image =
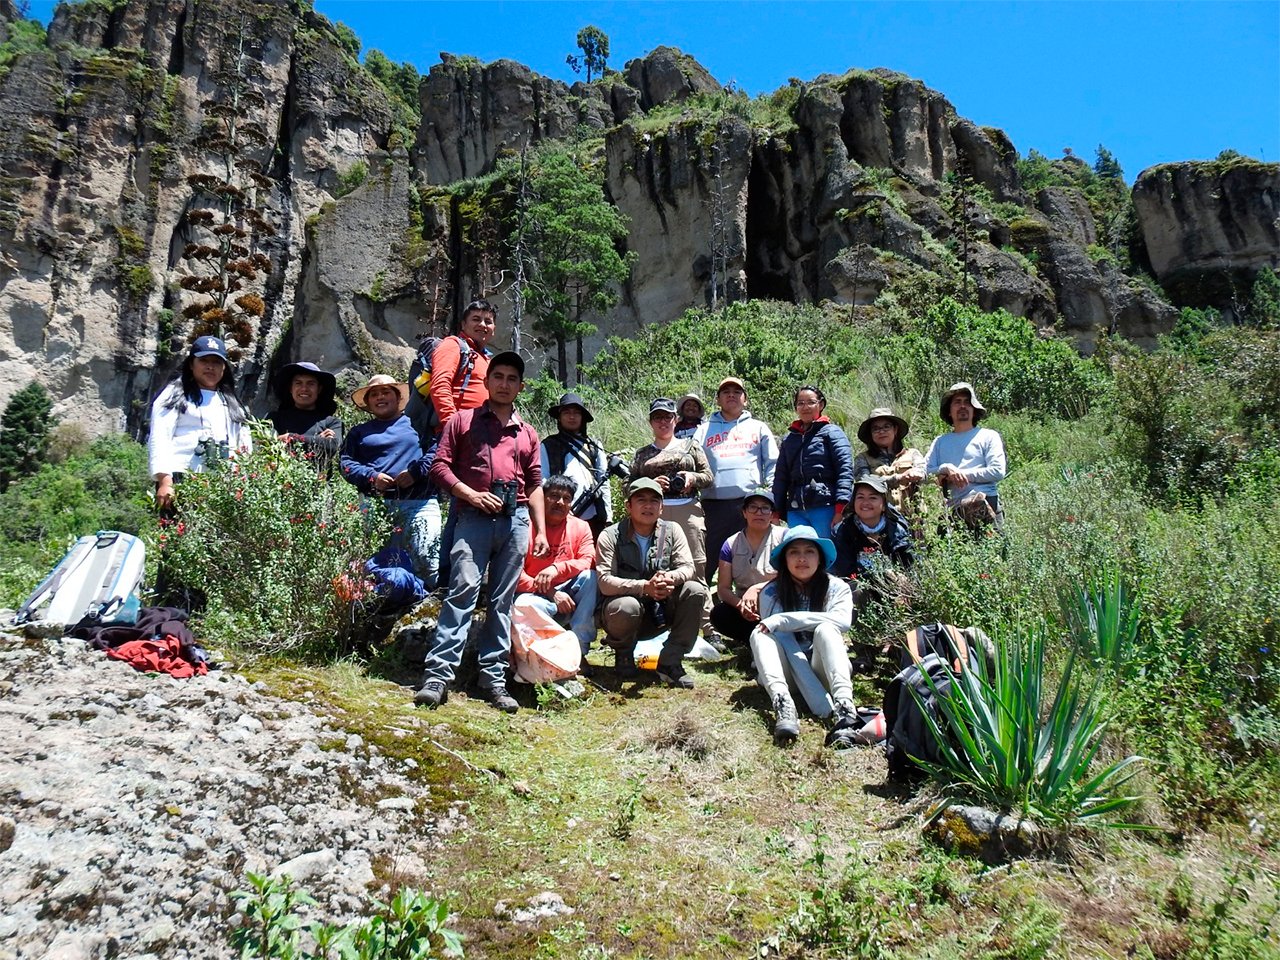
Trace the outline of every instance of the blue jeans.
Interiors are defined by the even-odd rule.
[[[835,505],[817,507],[801,508],[788,508],[786,522],[789,527],[808,525],[814,528],[821,537],[827,538],[831,537],[831,527],[835,514]]]
[[[518,580],[528,548],[530,524],[527,508],[521,505],[514,516],[490,515],[462,506],[456,500],[450,513],[456,513],[455,537],[450,554],[450,589],[441,609],[435,640],[425,662],[424,680],[451,682],[462,655],[482,584],[488,572],[489,598],[487,614],[479,643],[480,686],[487,689],[505,684],[511,644],[511,610]]]
[[[589,569],[565,583],[555,587],[555,591],[567,593],[575,601],[575,608],[567,617],[567,626],[578,638],[583,657],[588,653],[597,633],[595,616],[598,592],[598,582],[595,569]],[[538,594],[525,594],[522,603],[532,603],[562,624],[566,623],[566,617],[557,612],[554,600]]]
[[[436,587],[439,571],[441,528],[441,515],[438,498],[423,500],[387,500],[386,505],[391,515],[395,529],[389,542],[389,546],[405,549],[414,557],[414,571],[423,581],[428,592]]]

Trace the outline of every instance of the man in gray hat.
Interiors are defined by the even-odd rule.
[[[971,384],[958,381],[943,396],[940,403],[940,417],[952,427],[952,431],[935,439],[926,456],[926,476],[936,477],[944,493],[948,507],[957,512],[971,528],[977,529],[991,523],[999,526],[1004,518],[996,485],[1006,476],[1006,456],[1002,438],[998,432],[977,425],[988,413],[979,401]]]

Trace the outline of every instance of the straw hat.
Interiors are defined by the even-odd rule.
[[[387,386],[395,388],[399,397],[398,412],[403,412],[409,398],[409,385],[405,382],[400,382],[385,374],[374,374],[365,385],[355,390],[351,395],[352,402],[358,409],[369,411],[364,401],[369,389],[380,386]]]

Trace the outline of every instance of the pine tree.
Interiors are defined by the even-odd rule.
[[[582,361],[582,339],[598,329],[585,317],[605,312],[617,302],[616,286],[627,280],[634,254],[620,255],[614,245],[626,236],[626,220],[605,198],[603,188],[568,154],[548,150],[529,164],[528,181],[529,201],[513,231],[514,241],[527,251],[529,272],[523,285],[523,301],[538,318],[533,327],[555,343],[560,382],[568,383],[567,341],[576,340],[579,367]]]
[[[593,76],[602,76],[606,68],[610,45],[608,36],[599,28],[592,24],[580,30],[575,39],[582,53],[581,57],[570,55],[566,57],[566,62],[576,73],[586,69],[586,82],[591,83]]]
[[[34,473],[43,461],[49,445],[52,428],[57,422],[52,413],[52,402],[47,392],[40,384],[34,382],[13,395],[0,418],[0,492],[18,478]]]

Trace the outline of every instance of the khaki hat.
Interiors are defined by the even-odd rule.
[[[694,392],[689,392],[682,396],[677,403],[677,409],[683,417],[682,411],[687,401],[691,400],[697,403],[699,408],[699,418],[705,417],[706,411],[705,405],[699,395]]]
[[[627,499],[629,500],[638,493],[642,491],[651,491],[655,493],[660,497],[664,496],[661,486],[654,479],[647,477],[642,477],[634,480],[628,485],[627,492]]]
[[[385,374],[374,374],[365,385],[355,390],[351,395],[351,401],[360,410],[369,411],[364,401],[369,389],[380,386],[389,386],[395,388],[399,396],[398,412],[402,412],[407,404],[409,397],[409,385],[405,382],[400,382]]]
[[[871,428],[874,421],[886,419],[890,420],[897,426],[898,430],[895,441],[902,441],[909,429],[909,423],[901,417],[894,414],[890,408],[874,408],[860,425],[857,432],[857,436],[868,448],[872,447],[872,432]]]
[[[740,378],[733,376],[727,376],[719,384],[717,388],[717,396],[726,386],[735,385],[738,387],[746,394],[747,390],[746,384]]]
[[[974,410],[974,420],[975,424],[985,417],[988,411],[979,401],[972,385],[967,382],[956,382],[943,395],[940,402],[940,418],[949,425],[953,425],[949,409],[952,399],[961,393],[967,393],[969,401]]]

